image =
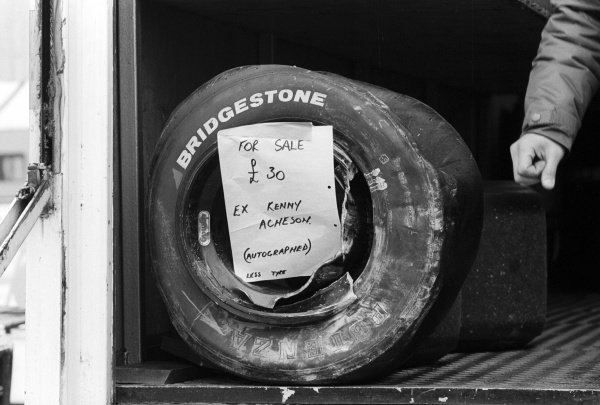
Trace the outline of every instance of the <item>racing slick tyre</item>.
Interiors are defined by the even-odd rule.
[[[436,336],[437,329],[448,314],[454,303],[477,255],[483,221],[483,186],[477,165],[469,149],[455,129],[432,108],[414,98],[366,83],[359,83],[388,106],[401,124],[411,133],[420,153],[441,173],[446,177],[449,187],[454,191],[455,207],[461,207],[455,213],[454,234],[459,237],[449,238],[444,248],[441,265],[443,269],[439,276],[443,278],[441,289],[435,303],[424,320],[413,340],[415,347],[414,353],[417,358],[413,359],[419,363],[434,361],[457,347],[458,336],[451,337],[442,331]],[[425,347],[430,343],[428,336],[436,344]],[[457,318],[453,313],[450,318]]]
[[[439,125],[428,147],[449,147],[447,160],[443,151],[431,151],[431,161],[425,156],[415,135],[424,136],[398,111],[392,111],[377,93],[363,84],[294,67],[273,65],[244,67],[226,71],[199,88],[176,108],[165,126],[152,163],[147,199],[148,246],[157,282],[176,330],[193,350],[220,369],[251,379],[266,382],[308,384],[369,379],[404,361],[411,354],[413,339],[425,320],[438,299],[444,297],[446,283],[453,292],[460,283],[475,250],[474,237],[480,216],[481,190],[477,188],[479,172],[471,173],[477,180],[467,181],[448,168],[473,160],[467,150],[456,147],[456,132],[448,125]],[[287,283],[245,283],[233,273],[215,134],[222,129],[273,121],[307,121],[317,125],[331,125],[334,130],[334,155],[338,202],[351,247],[343,262],[322,271],[309,288],[299,288],[306,280],[291,280]],[[441,117],[419,104],[415,107],[417,117],[437,121]],[[457,232],[468,228],[471,233],[464,239]],[[350,202],[342,208],[340,199]]]

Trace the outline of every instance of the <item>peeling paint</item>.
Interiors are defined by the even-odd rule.
[[[371,176],[375,177],[379,175],[381,172],[382,171],[378,168],[375,169],[371,172],[365,175],[370,176]]]
[[[448,398],[449,397],[440,397],[439,396],[438,401],[443,403],[447,402]]]
[[[364,174],[366,180],[369,186],[371,192],[378,191],[382,191],[388,188],[386,180],[379,176],[381,171],[378,167],[369,173]]]
[[[282,399],[282,403],[286,403],[286,402],[289,398],[295,394],[295,391],[287,388],[288,387],[281,387]]]
[[[320,388],[316,387],[311,388],[314,389],[312,390],[318,394],[319,392],[319,389]]]
[[[41,139],[44,144],[40,147],[51,148],[51,154],[45,158],[51,158],[51,162],[43,162],[51,164],[55,173],[61,172],[61,161],[62,145],[63,113],[65,100],[63,96],[64,78],[64,73],[66,61],[66,56],[63,44],[63,28],[66,24],[66,19],[62,15],[63,6],[61,1],[56,1],[53,8],[50,13],[51,25],[51,29],[49,43],[51,50],[49,57],[49,67],[50,75],[48,79],[48,83],[43,83],[46,87],[47,94],[42,98],[47,113],[42,118],[42,125],[49,135],[51,142],[47,139]]]

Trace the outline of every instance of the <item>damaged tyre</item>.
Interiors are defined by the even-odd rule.
[[[462,242],[456,235],[455,224],[462,228],[480,214],[466,207],[469,196],[480,202],[480,190],[466,188],[450,173],[441,171],[424,156],[400,115],[393,112],[363,84],[298,68],[282,66],[253,66],[226,71],[197,90],[176,109],[163,131],[152,166],[147,208],[149,250],[160,290],[177,331],[195,351],[215,365],[240,376],[262,381],[300,383],[347,381],[371,376],[405,360],[413,339],[448,280],[465,276],[470,255],[474,252],[472,236]],[[333,126],[337,188],[340,211],[344,211],[344,240],[350,247],[343,260],[320,269],[310,281],[293,279],[285,282],[245,283],[233,274],[217,149],[216,132],[223,129],[269,121],[304,121]],[[457,248],[461,259],[449,259],[448,247]],[[469,154],[461,150],[458,159],[471,159]],[[439,136],[455,136],[454,131]]]

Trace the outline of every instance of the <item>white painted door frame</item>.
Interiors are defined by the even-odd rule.
[[[113,2],[92,0],[50,0],[55,18],[51,25],[54,36],[52,54],[56,63],[52,65],[54,80],[52,86],[56,96],[53,111],[55,144],[52,168],[53,195],[50,212],[39,221],[28,238],[27,295],[26,331],[27,337],[26,404],[107,404],[112,401],[113,325],[113,40]],[[34,65],[32,71],[31,130],[32,144],[39,145],[41,104],[36,86],[39,74]],[[35,24],[41,1],[35,0],[31,6]],[[33,38],[32,56],[36,57],[36,39]],[[40,150],[33,150],[32,162]]]

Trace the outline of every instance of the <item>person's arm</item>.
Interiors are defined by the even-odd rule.
[[[525,99],[525,116],[521,138],[511,146],[511,151],[515,181],[527,185],[537,183],[542,179],[543,186],[548,189],[553,188],[556,169],[565,152],[569,150],[581,125],[581,121],[590,102],[599,85],[600,79],[600,0],[556,0],[552,3],[558,8],[546,24],[530,76]]]

